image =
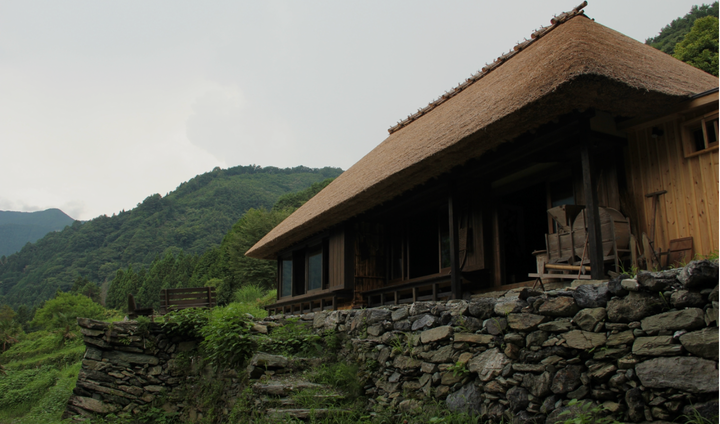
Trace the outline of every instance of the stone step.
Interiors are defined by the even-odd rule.
[[[349,410],[336,408],[329,408],[325,409],[267,409],[266,413],[269,418],[273,420],[280,420],[290,418],[300,419],[304,420],[312,417],[319,418],[323,418],[332,415],[349,413]]]
[[[287,383],[271,383],[267,384],[257,383],[252,386],[254,391],[258,393],[262,393],[275,396],[286,396],[292,393],[307,389],[322,389],[327,387],[320,384],[312,383],[304,381],[299,382]]]
[[[340,402],[346,399],[346,397],[342,395],[334,394],[316,394],[308,396],[316,404],[324,404],[332,402]],[[294,406],[298,403],[295,399],[287,397],[281,398],[272,398],[267,396],[260,399],[263,404],[268,404],[277,405],[285,407],[290,406]]]

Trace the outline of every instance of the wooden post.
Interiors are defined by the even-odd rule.
[[[583,145],[581,152],[581,157],[583,184],[585,198],[586,214],[586,222],[588,234],[588,249],[591,268],[591,278],[596,280],[604,278],[604,267],[601,230],[596,186],[597,182],[595,179],[593,159],[588,145]]]
[[[459,264],[458,243],[458,231],[456,209],[454,202],[453,189],[451,188],[448,198],[449,239],[450,249],[451,273],[451,290],[453,299],[461,299],[462,297],[461,276]]]

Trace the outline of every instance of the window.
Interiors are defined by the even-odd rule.
[[[307,271],[308,291],[321,289],[323,285],[323,251],[321,247],[308,250],[307,259]]]
[[[683,144],[685,157],[691,157],[718,147],[718,113],[716,112],[692,120],[683,125]]]
[[[289,257],[281,259],[280,272],[281,290],[281,297],[290,296],[292,295],[292,259]]]

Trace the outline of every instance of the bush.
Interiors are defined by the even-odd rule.
[[[77,317],[96,319],[102,319],[106,317],[107,313],[106,309],[94,302],[89,298],[81,294],[74,294],[59,292],[54,299],[48,300],[36,313],[30,325],[42,328],[49,331],[77,326]]]

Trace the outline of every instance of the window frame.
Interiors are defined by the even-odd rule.
[[[288,254],[278,257],[278,291],[279,295],[278,298],[288,298],[294,295],[293,291],[294,283],[294,272],[293,274],[294,266],[293,258],[292,254]],[[290,273],[289,271],[290,282],[289,293],[285,294],[283,290],[283,279],[285,276],[284,262],[289,260],[290,264]]]
[[[305,250],[305,293],[316,292],[322,290],[325,288],[327,281],[325,269],[326,269],[327,263],[326,253],[327,249],[324,248],[324,243],[319,243],[319,244],[308,246]],[[320,286],[315,288],[310,288],[310,257],[320,254]]]
[[[682,140],[684,157],[689,158],[713,151],[718,149],[718,139],[720,134],[718,134],[718,112],[715,111],[687,121],[682,124]],[[697,150],[694,134],[698,127],[702,130],[703,135],[704,149]],[[711,129],[715,131],[715,142],[709,144],[707,135],[708,127],[708,123],[712,125]]]

